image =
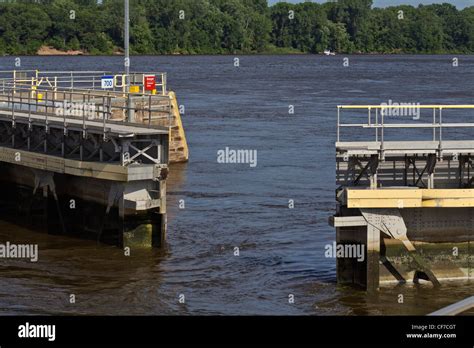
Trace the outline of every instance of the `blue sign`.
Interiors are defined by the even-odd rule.
[[[114,76],[103,76],[101,79],[101,88],[104,89],[113,89],[114,85]]]

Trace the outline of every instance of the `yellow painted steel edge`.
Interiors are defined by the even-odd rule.
[[[449,208],[474,207],[474,189],[415,189],[378,189],[374,190],[364,189],[347,189],[347,204],[348,208],[395,208],[399,209],[412,208],[431,208],[440,207]]]
[[[474,109],[474,105],[403,105],[341,105],[337,108],[344,109],[377,109],[404,108],[425,109],[434,109],[432,108],[439,109],[439,108],[446,109]]]
[[[438,199],[426,200],[422,202],[422,207],[425,208],[453,208],[470,207],[474,207],[474,199],[472,198],[461,198],[459,199]]]
[[[421,190],[423,195],[423,200],[434,199],[444,199],[467,198],[474,198],[474,189],[425,189]]]
[[[409,189],[347,189],[347,194],[348,199],[401,199],[405,198],[422,200],[422,191],[424,190],[414,188],[414,189],[407,188]]]
[[[422,208],[422,199],[350,199],[347,204],[349,208],[395,208],[399,209],[412,208]]]

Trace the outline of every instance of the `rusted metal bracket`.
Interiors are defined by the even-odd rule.
[[[423,258],[417,251],[414,245],[407,237],[407,229],[403,219],[398,209],[360,209],[362,214],[366,220],[368,224],[394,239],[401,241],[412,257],[418,268],[415,274],[415,282],[419,279],[423,279],[426,274],[426,278],[432,282],[434,286],[440,286],[440,283]]]

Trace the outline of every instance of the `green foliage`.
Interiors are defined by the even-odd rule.
[[[26,4],[21,3],[13,5],[5,4],[0,6],[0,34],[3,44],[2,43],[4,53],[15,52],[21,54],[34,54],[41,45],[48,33],[48,29],[51,25],[50,19],[40,6],[33,4]]]
[[[318,53],[328,49],[341,53],[361,52],[400,53],[474,53],[474,6],[460,11],[448,3],[416,7],[404,6],[384,8],[372,8],[372,0],[342,0],[320,4],[309,2],[294,4],[280,2],[270,7],[266,0],[132,0],[131,4],[131,52],[135,54],[214,54],[237,53]],[[117,0],[30,0],[19,0],[14,2],[0,2],[0,54],[35,54],[40,46],[47,45],[62,50],[81,50],[91,54],[110,54],[123,48],[123,0]]]
[[[306,52],[322,52],[325,48],[342,53],[360,52],[368,53],[472,53],[474,45],[473,41],[474,33],[474,6],[460,11],[448,3],[425,6],[421,5],[417,8],[410,6],[403,6],[382,8],[372,8],[372,0],[339,0],[320,5],[313,3],[290,4],[282,2],[270,7],[270,18],[272,22],[271,44],[277,47],[290,47]],[[290,19],[291,10],[294,12],[294,19]]]

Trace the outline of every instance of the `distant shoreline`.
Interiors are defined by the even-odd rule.
[[[221,56],[235,57],[238,56],[285,56],[316,56],[327,57],[322,53],[273,53],[263,52],[261,53],[238,53],[232,54],[228,53],[216,54],[143,54],[132,54],[131,57],[188,57]],[[461,56],[474,56],[474,53],[457,53],[448,52],[446,53],[336,53],[336,55],[331,57],[358,56],[454,56],[452,55]],[[106,54],[90,54],[79,51],[81,53],[71,52],[61,52],[57,53],[51,52],[47,54],[30,54],[8,55],[6,54],[0,57],[0,58],[13,57],[119,57],[123,55],[123,53]]]
[[[316,53],[281,50],[281,53],[277,50],[268,50],[268,51],[249,53],[220,53],[198,54],[175,53],[161,54],[133,54],[130,56],[151,56],[149,57],[158,56],[182,56],[186,57],[191,56],[300,56],[327,56],[322,52]],[[125,53],[119,49],[115,50],[113,54],[92,54],[83,50],[59,50],[47,45],[43,45],[38,50],[36,54],[30,55],[18,55],[21,56],[54,56],[58,57],[65,56],[77,56],[100,57],[106,57],[121,56]],[[419,55],[423,56],[432,55],[474,55],[474,53],[458,53],[454,52],[438,53],[407,53],[403,52],[391,53],[371,52],[367,53],[361,52],[354,52],[352,53],[336,53],[335,56],[367,56],[384,55],[388,56],[407,55]],[[6,56],[17,56],[15,55],[3,55]]]
[[[206,7],[195,6],[193,0],[181,0],[179,7],[172,1],[141,0],[134,3],[130,32],[130,51],[137,54],[196,55],[292,55],[317,54],[329,50],[342,54],[384,55],[401,54],[474,54],[474,5],[460,10],[448,3],[426,5],[417,7],[405,5],[383,8],[373,8],[370,0],[335,1],[322,3],[302,2],[294,4],[279,2],[271,6],[264,0],[255,1],[217,0],[208,1]],[[122,1],[75,1],[74,9],[69,9],[68,1],[13,1],[7,6],[0,1],[0,54],[19,55],[66,56],[91,55],[95,56],[123,54],[124,50]]]

